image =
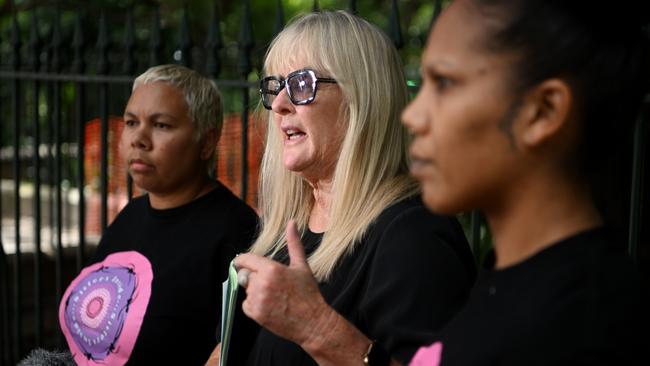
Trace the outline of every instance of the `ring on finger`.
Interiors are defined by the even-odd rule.
[[[247,287],[250,273],[250,271],[244,268],[243,268],[238,271],[237,276],[237,281],[239,285],[245,288]]]

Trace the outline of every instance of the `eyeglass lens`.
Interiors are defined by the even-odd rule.
[[[315,75],[310,72],[300,72],[289,76],[289,77],[286,81],[288,88],[288,94],[293,104],[301,104],[309,101],[314,98],[315,84]],[[275,98],[281,91],[285,84],[280,80],[269,78],[263,81],[262,86],[262,101],[265,107],[270,109]]]

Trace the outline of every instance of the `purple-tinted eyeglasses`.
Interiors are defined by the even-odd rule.
[[[305,105],[311,103],[315,98],[317,90],[317,86],[319,82],[332,83],[338,82],[331,78],[321,78],[317,77],[314,70],[308,69],[302,69],[292,72],[287,75],[286,79],[278,76],[269,76],[260,80],[260,93],[263,106],[270,111],[273,102],[275,98],[282,90],[286,85],[288,95],[291,102],[295,105]]]

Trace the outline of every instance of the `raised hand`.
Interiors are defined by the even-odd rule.
[[[236,258],[235,264],[240,271],[249,271],[246,281],[240,281],[245,285],[247,296],[243,304],[243,310],[245,314],[265,328],[279,336],[301,345],[305,344],[324,327],[335,312],[324,300],[320,292],[316,281],[306,260],[304,249],[299,237],[295,222],[290,220],[286,229],[286,237],[290,262],[288,266],[251,253],[242,254]]]

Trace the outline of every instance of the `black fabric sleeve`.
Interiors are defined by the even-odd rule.
[[[430,214],[425,208],[420,206],[405,210],[388,223],[378,243],[368,275],[368,286],[361,302],[361,313],[368,332],[367,335],[383,346],[396,360],[406,364],[420,346],[429,344],[434,340],[435,334],[457,311],[465,300],[472,282],[472,277],[452,246],[459,243],[448,244],[442,237],[454,237],[446,232],[453,229],[448,218]]]

